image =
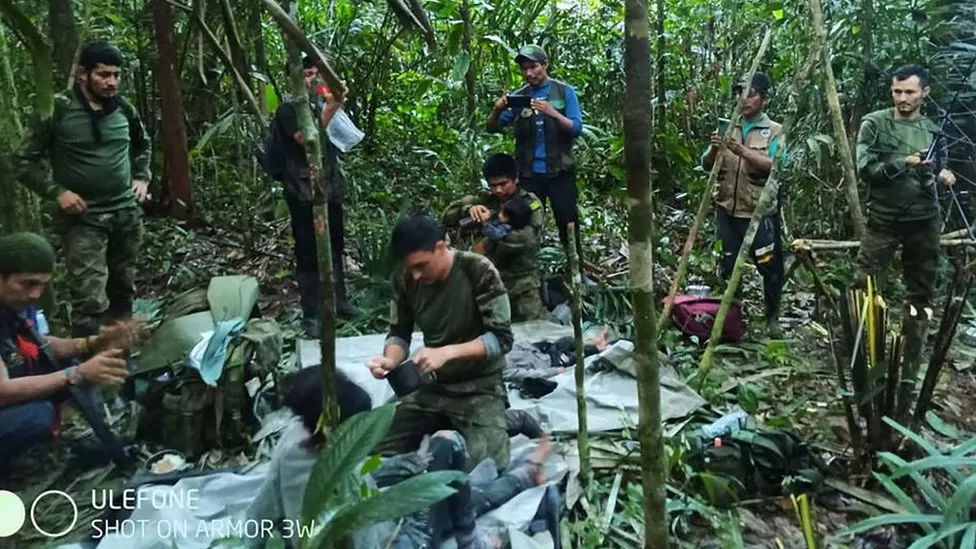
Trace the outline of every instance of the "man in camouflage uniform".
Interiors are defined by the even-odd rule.
[[[69,388],[84,383],[113,387],[121,386],[129,375],[122,349],[131,347],[144,332],[145,324],[136,318],[104,328],[98,336],[68,339],[42,335],[35,326],[35,305],[50,280],[55,261],[54,250],[44,238],[34,233],[14,233],[0,238],[0,472],[29,447],[49,441],[58,433],[60,426],[60,405],[70,397]]]
[[[117,94],[123,62],[122,51],[107,42],[92,42],[81,50],[77,80],[73,88],[55,95],[53,116],[34,125],[17,155],[21,182],[41,196],[56,201],[61,211],[57,222],[65,254],[72,308],[72,334],[82,336],[97,333],[99,326],[113,319],[129,318],[132,312],[132,301],[135,294],[135,264],[141,243],[143,229],[140,203],[146,200],[150,172],[151,144],[136,111],[130,103]],[[48,177],[43,164],[44,157],[50,160],[52,176]]]
[[[717,131],[712,133],[710,146],[702,156],[701,164],[708,171],[719,162],[718,183],[715,194],[717,235],[722,243],[721,276],[726,281],[731,275],[748,227],[772,168],[772,162],[780,143],[781,125],[771,120],[764,112],[772,85],[768,76],[757,71],[752,79],[750,95],[742,102],[742,119],[724,148],[720,146],[724,136]],[[772,212],[761,221],[750,251],[750,256],[762,277],[767,330],[772,337],[779,337],[780,329],[778,318],[784,278],[784,262],[778,204],[774,204]],[[745,86],[745,81],[733,85],[733,92],[737,98]],[[780,158],[786,159],[785,149]]]
[[[896,69],[892,76],[891,93],[895,107],[869,113],[862,119],[856,146],[858,175],[868,187],[868,228],[862,241],[857,263],[856,285],[865,289],[868,274],[881,282],[897,247],[902,246],[902,260],[909,304],[921,309],[932,304],[936,289],[937,271],[940,256],[939,241],[942,222],[935,181],[950,186],[955,184],[955,175],[944,168],[947,154],[945,148],[933,140],[939,127],[920,113],[921,106],[929,93],[929,73],[924,69],[913,64]],[[937,146],[930,155],[929,150],[934,142]]]
[[[444,231],[435,220],[427,216],[413,216],[402,221],[393,229],[392,244],[394,255],[401,265],[392,278],[394,296],[391,308],[391,327],[381,356],[374,357],[366,363],[374,377],[382,380],[408,357],[414,325],[423,333],[425,347],[412,358],[421,373],[432,381],[401,401],[388,436],[380,446],[382,453],[400,453],[414,450],[425,435],[445,429],[457,430],[464,438],[469,450],[469,469],[490,456],[501,471],[507,467],[510,457],[509,438],[506,431],[505,392],[502,377],[505,364],[504,355],[512,348],[513,336],[510,324],[510,303],[498,272],[489,260],[480,255],[448,248],[444,240]]]
[[[543,224],[542,203],[535,195],[519,187],[515,158],[500,152],[488,158],[483,166],[483,175],[489,187],[489,191],[467,196],[451,203],[442,216],[442,223],[448,227],[471,224],[475,226],[487,222],[499,213],[506,202],[517,196],[522,197],[529,203],[532,213],[530,226],[510,233],[486,255],[495,265],[509,294],[512,310],[512,320],[516,322],[544,318],[548,315],[540,296],[541,284],[539,262],[539,246]]]

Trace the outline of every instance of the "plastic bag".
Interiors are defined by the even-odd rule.
[[[353,122],[342,107],[335,113],[326,129],[327,134],[330,140],[341,152],[346,153],[358,145],[363,139],[365,135]]]

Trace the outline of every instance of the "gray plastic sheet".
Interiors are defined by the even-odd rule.
[[[164,493],[156,497],[163,502],[165,494],[182,494],[195,489],[201,496],[195,508],[167,506],[139,506],[128,520],[139,526],[135,536],[123,532],[106,536],[97,549],[204,549],[242,522],[244,512],[263,482],[266,464],[261,464],[244,474],[221,473],[184,479],[172,486],[145,486],[139,490]],[[619,341],[601,353],[587,358],[585,388],[588,407],[589,431],[594,432],[611,431],[638,424],[638,404],[632,342]],[[480,524],[494,531],[508,530],[513,549],[544,549],[552,546],[552,541],[545,533],[531,537],[524,533],[542,501],[545,489],[544,485],[523,492],[504,505],[478,519]],[[370,394],[374,407],[390,401],[395,395],[386,381],[374,379],[364,364],[371,356],[382,353],[386,334],[372,334],[336,340],[337,367]],[[510,390],[511,407],[531,411],[554,433],[572,433],[577,431],[576,397],[573,368],[551,379],[559,384],[552,393],[540,399],[525,399]],[[666,367],[662,371],[662,415],[665,422],[688,416],[705,402]],[[549,482],[556,483],[577,473],[579,465],[572,447],[555,446],[545,466]],[[573,333],[572,328],[549,322],[530,322],[512,326],[516,338],[533,342],[558,339]],[[319,344],[313,340],[299,340],[297,347],[301,367],[320,364]],[[512,439],[512,464],[521,463],[538,443],[520,435]],[[411,347],[411,355],[422,347],[422,334],[415,333]],[[454,549],[455,543],[450,539],[441,549]]]

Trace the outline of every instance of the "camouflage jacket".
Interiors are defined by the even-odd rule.
[[[124,97],[118,96],[101,111],[93,111],[78,98],[80,93],[77,89],[64,91],[54,96],[54,111],[50,118],[37,121],[29,126],[27,134],[16,154],[17,174],[23,184],[41,196],[53,200],[66,191],[73,191],[84,199],[91,213],[102,213],[136,206],[136,201],[132,189],[132,180],[150,180],[151,143],[135,108]],[[45,159],[50,163],[50,176],[45,164]]]
[[[528,279],[536,282],[539,278],[539,252],[541,236],[544,223],[541,201],[532,193],[520,189],[518,194],[528,201],[533,212],[529,227],[510,232],[504,239],[498,240],[487,239],[485,247],[486,256],[497,266],[506,287],[511,289]],[[496,214],[501,210],[502,202],[489,192],[482,192],[476,195],[469,195],[453,202],[446,209],[442,217],[442,223],[446,226],[456,226],[467,214],[468,209],[475,205],[483,205]]]
[[[417,283],[401,269],[394,273],[391,281],[394,295],[391,305],[391,324],[386,345],[400,345],[408,354],[415,324],[424,335],[424,346],[433,348],[465,343],[478,339],[483,340],[487,355],[481,359],[451,361],[435,372],[437,381],[430,388],[447,396],[459,396],[485,394],[503,396],[502,373],[504,366],[504,355],[511,349],[514,337],[511,328],[511,310],[508,295],[495,266],[484,257],[470,252],[454,251],[454,263],[447,279],[430,284]]]

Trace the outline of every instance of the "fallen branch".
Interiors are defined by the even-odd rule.
[[[709,178],[690,231],[685,242],[676,274],[658,320],[656,329],[658,333],[662,330],[665,322],[671,313],[674,301],[682,280],[686,273],[691,253],[695,244],[702,220],[708,207],[712,202],[714,189],[717,184],[720,163],[715,161],[709,174]],[[745,99],[751,91],[751,82],[753,77],[770,46],[772,34],[772,26],[766,30],[764,38],[750,68],[746,81],[747,85],[743,87],[742,98]],[[741,118],[741,100],[733,112],[731,121],[724,137],[730,138]]]
[[[287,36],[293,41],[296,46],[314,60],[323,78],[336,97],[345,97],[347,90],[345,85],[327,62],[324,56],[290,17],[286,11],[274,0],[261,0],[268,12]]]
[[[859,248],[862,242],[858,241],[840,241],[798,239],[793,241],[791,246],[794,251],[802,250],[821,251],[838,251]],[[954,233],[949,233],[940,239],[940,246],[947,247],[970,245],[976,245],[976,240],[971,240],[967,238],[947,238]]]

